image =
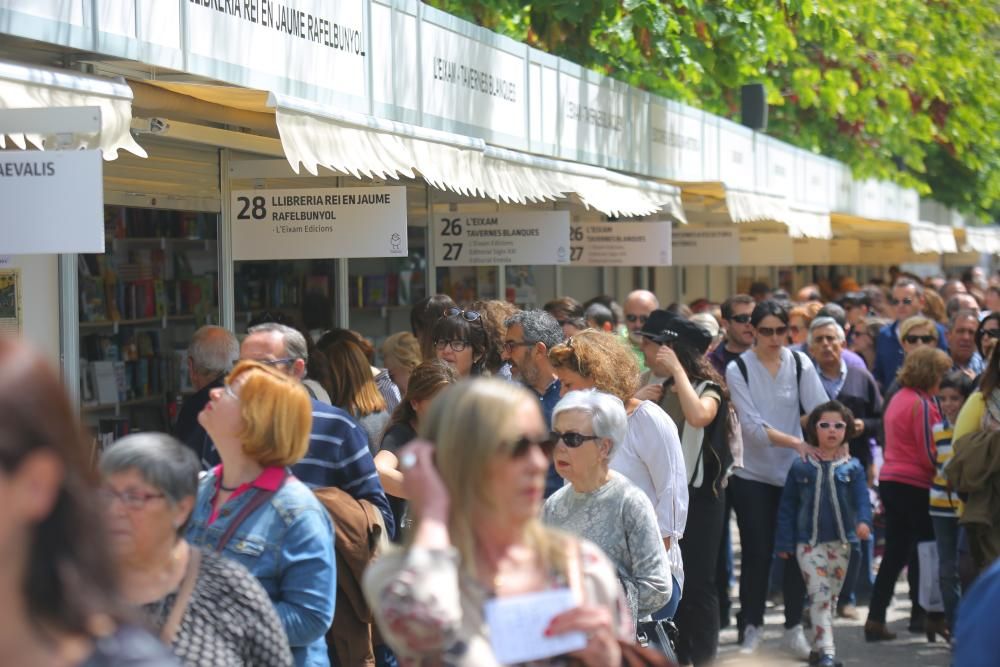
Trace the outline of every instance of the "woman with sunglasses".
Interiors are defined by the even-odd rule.
[[[1000,312],[992,312],[980,321],[976,334],[976,346],[983,359],[988,360],[992,359],[992,353],[997,344],[998,339],[1000,339]]]
[[[666,549],[674,591],[666,607],[656,614],[658,618],[671,618],[679,602],[683,588],[683,560],[679,545],[687,523],[688,497],[686,473],[677,426],[655,402],[634,398],[639,386],[639,373],[637,359],[616,335],[587,329],[549,352],[549,359],[560,382],[562,394],[575,390],[595,388],[623,400],[627,416],[627,432],[609,465],[642,490],[653,504],[663,544]]]
[[[726,372],[727,385],[740,420],[744,446],[743,464],[730,479],[727,492],[736,511],[742,546],[742,564],[740,578],[741,611],[738,621],[743,652],[755,653],[761,640],[768,581],[771,568],[778,508],[788,471],[795,460],[809,455],[811,449],[803,439],[801,416],[828,400],[815,367],[804,354],[785,348],[789,320],[787,310],[776,301],[768,300],[756,304],[751,316],[756,344],[728,365]],[[810,650],[801,625],[805,589],[797,563],[790,559],[784,569],[783,591],[785,618],[784,649],[801,659],[807,658]]]
[[[864,468],[859,460],[845,452],[844,445],[855,433],[854,413],[838,401],[830,401],[815,408],[809,416],[805,429],[806,438],[814,450],[814,457],[792,463],[782,494],[774,549],[781,559],[798,561],[810,598],[811,617],[815,633],[809,663],[823,667],[836,667],[832,613],[835,594],[841,590],[847,570],[852,546],[871,535],[872,515]]]
[[[951,369],[952,363],[947,354],[935,347],[923,346],[907,354],[897,378],[901,388],[888,403],[884,413],[884,459],[879,478],[879,492],[885,512],[885,551],[874,585],[864,632],[867,641],[891,640],[896,637],[886,627],[886,611],[890,603],[897,578],[909,561],[912,604],[911,619],[920,618],[924,612],[917,602],[915,582],[919,581],[916,562],[910,562],[918,542],[935,540],[929,510],[930,491],[936,472],[936,450],[933,434],[934,427],[942,421],[936,398],[944,375]],[[949,637],[943,613],[928,613],[924,628],[930,641],[937,634]]]
[[[544,523],[587,539],[599,546],[611,560],[617,571],[628,600],[633,619],[637,620],[662,608],[671,597],[670,571],[652,503],[640,490],[619,473],[609,469],[610,460],[627,433],[627,419],[622,401],[600,391],[574,391],[566,394],[554,408],[552,437],[555,443],[553,459],[557,473],[569,483],[548,498],[543,508],[542,519]]]
[[[432,329],[433,346],[437,358],[453,367],[461,378],[481,375],[484,369],[488,341],[486,331],[479,311],[465,310],[455,307],[445,311],[444,315],[437,320]]]
[[[870,373],[875,368],[876,348],[875,342],[880,332],[886,325],[890,324],[889,320],[876,317],[867,317],[853,328],[849,336],[849,345],[851,350],[863,358]]]
[[[569,588],[574,594],[576,607],[553,617],[543,632],[549,636],[578,631],[586,636],[586,646],[580,650],[531,662],[531,666],[564,665],[574,658],[581,664],[596,667],[621,664],[620,640],[632,638],[632,625],[613,566],[596,545],[544,527],[538,518],[542,505],[551,441],[536,398],[517,384],[494,379],[473,379],[447,388],[435,399],[420,426],[420,439],[400,451],[403,485],[415,523],[404,548],[389,551],[370,566],[364,576],[364,591],[380,629],[401,663],[417,665],[450,665],[456,667],[497,667],[503,662],[490,643],[491,627],[483,607],[491,602],[557,588]]]

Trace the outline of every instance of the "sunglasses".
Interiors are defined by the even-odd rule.
[[[520,458],[528,454],[528,453],[533,446],[538,446],[546,457],[551,458],[553,450],[556,444],[550,433],[549,435],[532,437],[524,436],[515,441],[511,450],[510,454],[512,458]]]
[[[463,340],[435,340],[434,345],[437,351],[443,351],[448,348],[455,352],[462,352],[468,347],[469,343]]]
[[[789,325],[789,330],[793,335],[797,335],[799,333],[803,330],[801,326],[795,325]]]
[[[584,435],[577,432],[568,431],[564,432],[553,430],[550,435],[553,444],[557,444],[560,440],[565,443],[567,447],[574,448],[578,448],[585,442],[592,440],[598,440],[601,438],[596,435]]]
[[[838,431],[843,431],[846,427],[846,423],[842,421],[834,422],[821,421],[816,425],[820,428],[826,430],[832,429]]]
[[[280,358],[278,359],[262,359],[254,360],[260,363],[269,366],[274,367],[285,364],[290,364],[297,360],[294,358]]]
[[[788,326],[780,326],[778,327],[758,327],[757,330],[758,335],[762,337],[785,336],[788,332]]]
[[[981,332],[983,336],[987,336],[994,339],[1000,339],[1000,328],[996,329],[985,329]]]
[[[732,316],[729,320],[740,324],[748,324],[751,320],[751,314],[741,314]]]
[[[455,307],[445,310],[444,317],[451,317],[460,316],[465,320],[469,322],[473,322],[478,320],[482,317],[478,311],[465,310]]]
[[[929,344],[933,343],[937,339],[932,335],[907,335],[903,337],[904,341],[910,344],[914,344],[918,343]]]
[[[901,300],[890,297],[888,300],[891,305],[896,306],[901,303],[904,305],[911,305],[915,302],[913,299],[908,297]]]
[[[640,315],[626,314],[626,320],[631,323],[635,323],[637,321],[641,323],[641,324],[645,324],[648,320],[648,315]]]

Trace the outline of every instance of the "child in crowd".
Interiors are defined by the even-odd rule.
[[[838,401],[830,401],[816,407],[809,416],[804,432],[807,442],[815,448],[805,460],[796,460],[789,471],[779,508],[775,550],[781,559],[797,558],[811,602],[811,618],[815,633],[809,664],[836,667],[832,621],[833,599],[842,588],[853,543],[871,536],[872,516],[864,467],[857,458],[850,457],[846,443],[854,434],[854,418],[852,412]]]
[[[933,524],[938,549],[939,581],[949,629],[953,628],[960,595],[958,564],[959,525],[958,521],[961,515],[961,504],[957,494],[950,489],[945,474],[945,469],[952,457],[952,434],[959,412],[974,389],[974,381],[962,371],[952,371],[943,377],[938,396],[943,421],[934,426],[933,436],[936,448],[936,473],[930,493],[929,513]]]

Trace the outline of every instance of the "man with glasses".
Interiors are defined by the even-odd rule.
[[[754,339],[753,327],[750,323],[751,314],[756,303],[752,296],[744,294],[737,294],[727,299],[721,306],[721,312],[725,330],[725,341],[714,349],[709,356],[709,360],[720,376],[725,377],[725,371],[728,364],[753,345]]]
[[[305,457],[291,467],[292,474],[312,489],[332,487],[340,488],[356,499],[368,501],[377,508],[383,517],[387,533],[391,538],[395,524],[392,513],[377,473],[365,431],[343,409],[312,399],[312,425],[308,450]],[[306,342],[302,334],[292,327],[275,323],[264,323],[250,328],[240,348],[240,359],[256,361],[276,368],[300,380],[304,377],[308,356]]]
[[[657,297],[651,292],[646,290],[635,290],[628,295],[624,305],[625,321],[627,332],[627,341],[640,366],[640,373],[648,370],[641,347],[642,339],[640,332],[652,312],[660,307]]]
[[[563,342],[563,330],[553,316],[542,310],[518,311],[505,321],[506,333],[503,345],[503,358],[511,364],[512,375],[517,378],[538,397],[547,426],[552,428],[552,413],[560,398],[561,384],[549,360],[548,351]],[[546,479],[545,497],[549,496],[563,486],[563,479],[556,471],[554,465],[550,465]]]
[[[904,353],[898,334],[899,324],[904,320],[922,313],[925,303],[922,286],[909,278],[901,278],[895,282],[891,291],[889,302],[894,311],[895,321],[881,330],[876,341],[876,356],[873,374],[883,389],[891,385],[903,361]],[[936,323],[938,331],[937,342],[938,347],[947,352],[946,331],[943,325]]]

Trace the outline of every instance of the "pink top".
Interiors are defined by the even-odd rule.
[[[936,401],[924,392],[904,387],[893,396],[883,416],[885,437],[884,462],[879,477],[880,481],[898,482],[930,490],[935,474],[936,449],[933,437],[933,427],[942,420]]]
[[[257,488],[267,491],[277,491],[285,478],[285,469],[279,466],[266,467],[256,479],[251,482],[239,485],[225,502],[229,502],[251,488]],[[212,471],[216,478],[216,486],[213,498],[213,510],[207,522],[209,526],[217,519],[220,507],[216,501],[221,485],[223,467],[220,463]]]

